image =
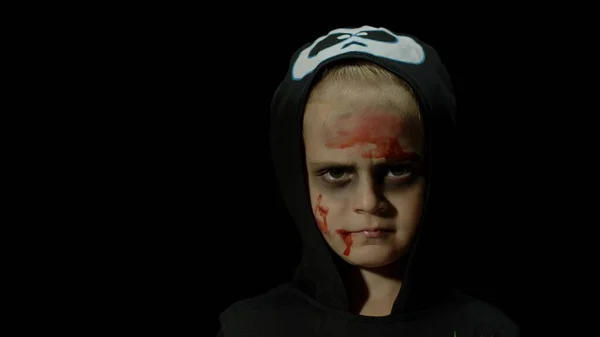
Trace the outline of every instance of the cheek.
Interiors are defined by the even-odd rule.
[[[329,213],[329,207],[324,204],[323,199],[321,193],[317,193],[315,199],[312,204],[313,206],[313,211],[315,219],[320,230],[324,234],[329,233],[329,227],[328,223]]]
[[[346,207],[344,200],[338,200],[335,198],[328,197],[328,195],[317,191],[313,191],[312,196],[312,211],[320,231],[324,234],[328,234],[335,233],[336,229],[340,228],[340,223],[343,222],[343,217]]]
[[[397,193],[393,192],[386,196],[390,202],[397,211],[397,222],[400,224],[405,224],[409,226],[414,223],[418,224],[420,220],[422,212],[424,191],[424,182],[417,182],[410,190]]]

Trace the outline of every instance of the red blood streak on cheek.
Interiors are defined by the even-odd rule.
[[[344,242],[346,246],[346,247],[343,253],[346,257],[347,256],[350,254],[351,248],[353,242],[352,238],[351,233],[343,230],[337,230],[336,232],[338,233]]]
[[[409,159],[417,155],[413,152],[406,152],[399,143],[398,140],[402,130],[402,119],[393,115],[380,115],[368,116],[354,115],[349,117],[346,123],[352,127],[348,128],[342,128],[337,131],[337,136],[332,138],[327,141],[326,146],[330,148],[341,149],[347,149],[358,145],[362,146],[370,144],[375,145],[374,149],[363,150],[361,154],[363,158],[381,158],[401,160]]]
[[[319,192],[319,194],[317,194],[317,201],[315,207],[316,218],[317,224],[322,233],[328,233],[327,217],[329,210],[328,208],[322,205],[321,204],[322,200],[322,196]]]

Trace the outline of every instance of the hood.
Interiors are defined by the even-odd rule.
[[[270,141],[273,161],[278,182],[285,203],[298,229],[303,249],[300,262],[293,281],[305,293],[326,305],[342,310],[348,310],[348,301],[340,273],[340,259],[329,247],[319,231],[311,209],[305,165],[302,130],[305,105],[310,91],[323,67],[340,60],[353,59],[368,60],[388,70],[401,78],[413,88],[420,106],[425,132],[425,156],[427,189],[421,225],[406,259],[403,284],[392,311],[392,315],[420,309],[435,298],[436,292],[444,282],[436,263],[443,252],[434,250],[436,227],[443,226],[446,210],[438,200],[447,200],[448,195],[443,196],[441,192],[448,191],[448,185],[440,184],[450,173],[448,159],[452,158],[452,138],[455,122],[455,99],[450,78],[436,51],[430,46],[413,36],[399,35],[385,28],[364,27],[336,29],[301,47],[292,56],[288,71],[276,91],[272,101],[270,119]]]

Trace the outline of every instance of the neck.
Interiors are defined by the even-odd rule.
[[[390,314],[393,306],[402,286],[402,262],[398,261],[381,267],[371,268],[363,268],[353,267],[349,268],[345,274],[347,292],[351,311],[355,313],[367,316],[386,316]]]

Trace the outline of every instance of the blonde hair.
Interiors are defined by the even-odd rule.
[[[362,60],[353,60],[336,63],[323,70],[318,78],[314,87],[309,96],[309,101],[316,92],[320,91],[325,82],[329,85],[334,84],[341,87],[345,84],[356,84],[358,83],[370,85],[382,88],[385,86],[393,85],[402,87],[410,97],[415,108],[405,111],[405,117],[409,119],[416,120],[420,127],[422,122],[419,104],[414,92],[410,85],[398,76],[380,66],[368,61]],[[391,94],[395,91],[386,90],[382,90],[381,99],[382,103],[390,103],[394,106],[403,106],[407,102],[401,103],[407,97],[403,95]]]

